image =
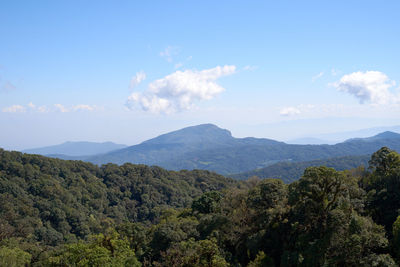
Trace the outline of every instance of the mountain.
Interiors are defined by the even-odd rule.
[[[27,149],[22,151],[24,153],[34,154],[47,155],[54,157],[57,157],[65,159],[79,159],[77,157],[99,154],[107,153],[111,151],[121,149],[127,147],[126,145],[118,144],[111,142],[105,142],[101,143],[93,142],[66,142],[61,144],[57,145],[38,148],[31,149]]]
[[[367,167],[371,155],[362,155],[360,156],[348,156],[333,158],[318,160],[299,162],[281,162],[273,164],[267,167],[247,172],[231,175],[229,177],[240,180],[244,180],[254,176],[264,179],[265,178],[277,178],[282,179],[285,183],[289,183],[294,181],[300,179],[303,174],[305,169],[309,167],[320,166],[324,166],[333,168],[338,171],[353,169],[362,166]]]
[[[400,134],[398,133],[393,132],[389,131],[385,131],[374,136],[365,138],[354,138],[346,140],[345,142],[363,141],[366,142],[373,142],[378,140],[393,139],[400,139]]]
[[[385,133],[379,134],[373,137],[355,139],[333,145],[295,145],[262,138],[234,138],[229,131],[210,124],[204,124],[186,128],[165,134],[136,145],[104,154],[80,158],[96,164],[114,163],[121,164],[126,162],[160,166],[169,170],[194,169],[202,169],[214,171],[225,175],[250,171],[268,166],[280,162],[302,162],[348,156],[358,156],[371,154],[385,145],[400,152],[400,135]]]
[[[212,151],[216,149],[220,151],[225,151],[236,147],[257,146],[272,146],[284,143],[268,139],[250,138],[234,138],[230,131],[218,127],[212,124],[204,124],[185,128],[159,136],[136,145],[101,155],[92,156],[83,159],[98,164],[102,164],[110,162],[120,164],[127,162],[163,166],[166,168],[175,170],[184,169],[201,169],[216,170],[219,168],[204,168],[203,165],[209,165],[207,159],[197,162],[196,157],[206,151]],[[189,161],[194,161],[192,165]]]
[[[384,126],[382,127],[377,127],[361,129],[356,131],[352,131],[338,132],[330,133],[316,134],[312,136],[306,136],[298,138],[287,140],[286,143],[293,144],[334,144],[343,142],[350,139],[354,139],[355,137],[360,138],[366,138],[377,135],[380,133],[388,131],[396,133],[400,133],[400,126]],[[301,127],[301,125],[297,125],[297,127]],[[307,128],[307,125],[302,126]]]
[[[367,138],[373,136],[379,135],[380,133],[389,131],[391,132],[400,133],[400,126],[387,126],[383,127],[376,127],[363,129],[355,131],[340,132],[334,133],[320,134],[313,137],[325,140],[332,140],[332,142],[337,143],[346,141],[355,137],[362,138]]]

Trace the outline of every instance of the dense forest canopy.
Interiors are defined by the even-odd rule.
[[[67,161],[32,155],[0,150],[0,265],[17,266],[25,265],[38,266],[314,266],[397,266],[400,261],[400,154],[384,146],[371,156],[368,169],[358,168],[346,171],[338,171],[324,166],[307,168],[300,179],[288,184],[278,179],[259,179],[252,177],[245,181],[235,181],[208,171],[167,171],[158,167],[128,164],[121,165],[107,164],[100,167],[80,161]]]

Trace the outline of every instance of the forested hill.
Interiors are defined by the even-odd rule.
[[[203,124],[165,134],[137,145],[118,150],[105,154],[81,158],[85,160],[97,164],[113,163],[120,164],[127,162],[161,166],[169,170],[194,169],[203,169],[217,172],[224,175],[247,172],[252,170],[266,167],[275,163],[287,161],[298,162],[326,159],[337,157],[369,155],[384,146],[400,151],[400,134],[388,132],[369,138],[349,140],[335,145],[293,145],[268,139],[256,138],[234,138],[229,131],[210,124]]]
[[[400,262],[400,203],[400,154],[384,147],[371,155],[369,170],[358,169],[340,172],[323,166],[307,168],[299,181],[288,184],[276,179],[259,180],[254,178],[240,182],[228,179],[207,171],[169,171],[156,167],[127,164],[120,166],[109,164],[98,167],[92,164],[79,161],[66,161],[38,156],[0,150],[0,266],[222,266],[397,266]]]
[[[68,161],[15,152],[10,152],[0,149],[0,239],[12,237],[19,237],[28,242],[37,242],[45,246],[54,246],[82,238],[87,238],[89,234],[97,233],[109,226],[131,221],[139,222],[152,221],[156,218],[167,208],[180,208],[189,207],[193,199],[208,191],[224,189],[234,185],[234,181],[208,171],[168,171],[158,167],[150,167],[143,165],[125,164],[121,166],[110,164],[99,167],[90,163],[79,161]]]
[[[258,169],[251,171],[228,176],[236,179],[243,180],[255,176],[262,179],[265,178],[275,178],[282,179],[285,183],[289,183],[300,179],[304,172],[306,168],[316,166],[324,166],[333,168],[336,170],[340,171],[353,169],[362,166],[367,167],[369,158],[370,160],[370,155],[363,155],[359,156],[348,156],[333,158],[318,160],[299,162],[280,162],[276,163],[264,168]]]

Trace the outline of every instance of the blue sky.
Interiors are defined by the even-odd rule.
[[[400,31],[400,1],[158,1],[1,1],[0,30],[0,148],[19,149],[60,143],[68,140],[107,141],[129,144],[134,144],[162,133],[199,123],[212,123],[231,130],[234,136],[256,136],[283,140],[326,133],[400,124],[400,82],[399,63]]]

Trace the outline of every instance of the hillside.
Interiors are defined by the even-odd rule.
[[[333,168],[339,171],[348,170],[356,168],[360,166],[368,167],[368,160],[370,159],[370,155],[363,155],[361,156],[348,156],[318,160],[299,162],[281,162],[273,164],[267,167],[247,172],[232,175],[228,176],[235,179],[244,180],[254,176],[256,176],[262,179],[269,178],[275,178],[282,179],[285,183],[289,183],[294,181],[300,179],[304,172],[306,168],[316,166],[324,166]]]
[[[162,135],[144,142],[140,144],[101,155],[81,158],[84,160],[97,164],[102,164],[110,162],[120,164],[127,162],[161,166],[172,170],[189,169],[202,169],[213,170],[222,173],[227,173],[217,168],[208,168],[202,165],[207,165],[207,160],[199,162],[195,158],[205,151],[212,151],[215,149],[222,151],[233,148],[251,146],[272,146],[283,143],[269,139],[249,138],[234,138],[228,130],[223,129],[211,124],[204,124],[196,126],[189,127]]]
[[[50,155],[56,157],[72,159],[75,157],[87,156],[91,155],[107,153],[109,152],[127,147],[126,145],[118,144],[111,142],[95,143],[97,142],[67,142],[58,145],[29,149],[23,150],[22,152],[31,154]]]
[[[238,182],[207,171],[167,171],[158,167],[127,164],[120,166],[109,164],[100,167],[80,161],[67,161],[40,156],[0,150],[0,266],[222,266],[398,266],[399,261],[400,219],[398,215],[400,190],[399,180],[400,154],[385,147],[372,154],[370,172],[339,172],[326,166],[307,168],[299,180],[288,185],[277,179],[254,179]]]
[[[382,147],[387,146],[400,151],[400,135],[394,133],[390,134],[386,133],[369,138],[364,138],[349,140],[345,142],[333,145],[294,145],[263,138],[234,138],[229,131],[210,124],[189,127],[162,135],[139,144],[104,154],[79,158],[97,164],[113,163],[120,164],[127,162],[139,164],[157,165],[170,170],[193,169],[201,169],[213,171],[225,175],[245,172],[266,167],[275,163],[284,161],[299,162],[327,159],[336,157],[368,155]]]
[[[13,236],[36,241],[44,245],[55,245],[79,238],[86,238],[89,233],[96,233],[108,225],[131,221],[141,222],[153,220],[159,216],[164,208],[187,208],[195,198],[205,192],[212,190],[219,190],[233,186],[235,182],[222,176],[206,171],[168,171],[158,167],[150,167],[143,165],[125,164],[121,166],[110,164],[99,167],[92,164],[80,161],[67,161],[36,155],[25,154],[18,152],[10,152],[0,149],[0,239]]]

